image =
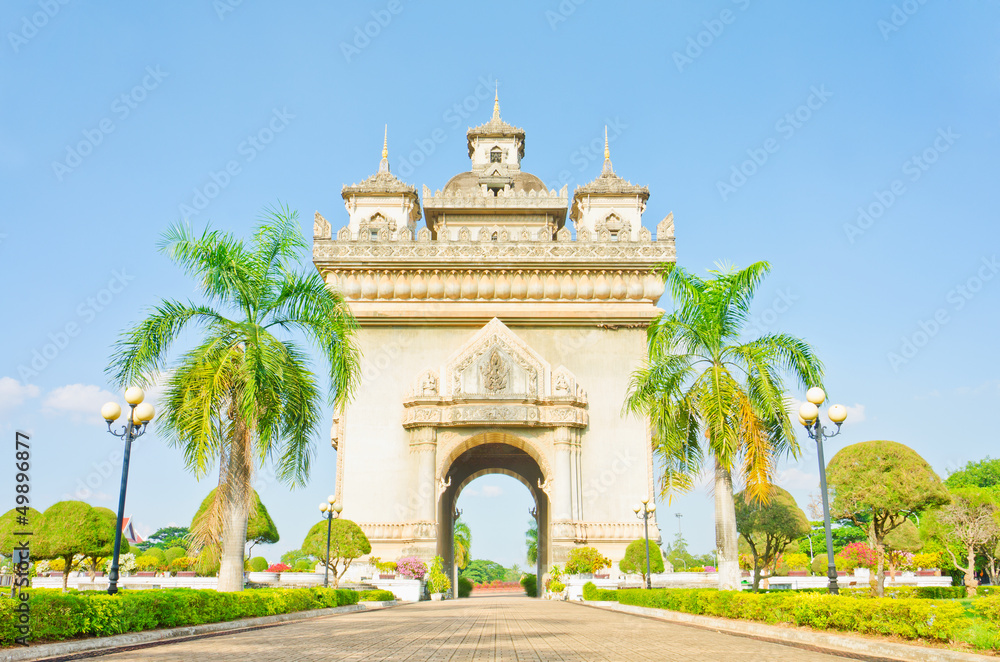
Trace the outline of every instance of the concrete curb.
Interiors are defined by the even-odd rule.
[[[823,649],[834,654],[838,653],[877,659],[910,662],[970,662],[997,661],[995,657],[920,646],[878,641],[842,634],[833,634],[820,631],[785,628],[756,622],[697,615],[663,609],[624,605],[614,602],[581,601],[575,604],[636,615],[761,639],[782,642]]]
[[[0,662],[19,662],[31,660],[48,660],[70,656],[90,657],[86,653],[95,655],[112,653],[121,648],[130,648],[204,636],[232,633],[247,629],[276,625],[298,620],[395,607],[398,601],[376,602],[372,601],[339,607],[288,613],[240,620],[122,634],[113,636],[51,643],[5,650],[0,655]]]

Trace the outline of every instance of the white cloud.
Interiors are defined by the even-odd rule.
[[[502,488],[498,486],[492,485],[484,485],[482,489],[482,496],[486,498],[500,497],[504,493]]]
[[[59,387],[50,392],[43,402],[42,409],[44,413],[68,416],[74,422],[79,423],[85,421],[98,423],[102,420],[100,416],[100,408],[105,402],[112,401],[121,402],[121,399],[95,385],[72,384],[65,386]]]
[[[775,484],[787,490],[801,490],[818,489],[819,482],[819,478],[818,474],[809,473],[801,470],[795,467],[790,468],[780,471],[775,478]]]
[[[855,402],[854,406],[848,405],[846,407],[848,412],[848,416],[845,423],[861,423],[867,420],[866,413],[866,406]]]
[[[37,397],[40,392],[39,387],[29,384],[22,384],[17,380],[6,376],[0,378],[0,409],[13,409],[23,404],[26,399]]]

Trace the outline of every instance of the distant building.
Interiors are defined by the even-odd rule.
[[[133,526],[131,517],[127,517],[123,518],[122,531],[123,538],[131,544],[137,544],[145,542],[145,539],[136,532]]]

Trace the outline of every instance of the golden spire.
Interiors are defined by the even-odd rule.
[[[609,143],[608,141],[607,126],[605,126],[605,137],[604,160],[602,171],[602,175],[613,175],[614,173],[610,158]]]
[[[495,81],[495,101],[493,111],[493,119],[500,121],[500,110],[498,96],[498,81]]]
[[[385,126],[384,141],[382,151],[382,156],[381,154],[382,159],[386,159],[388,155],[387,144],[387,123]]]
[[[378,172],[389,172],[388,154],[387,143],[387,123],[385,126],[384,139],[380,162]]]

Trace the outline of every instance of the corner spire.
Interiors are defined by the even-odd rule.
[[[387,143],[387,123],[385,126],[383,148],[382,147],[381,159],[378,172],[389,172],[388,154]]]
[[[500,110],[498,96],[498,81],[495,81],[495,99],[492,118],[493,120],[500,121]]]
[[[605,126],[605,137],[604,158],[604,162],[602,170],[602,175],[604,174],[613,175],[614,173],[610,157],[608,137],[607,130],[607,126]]]

